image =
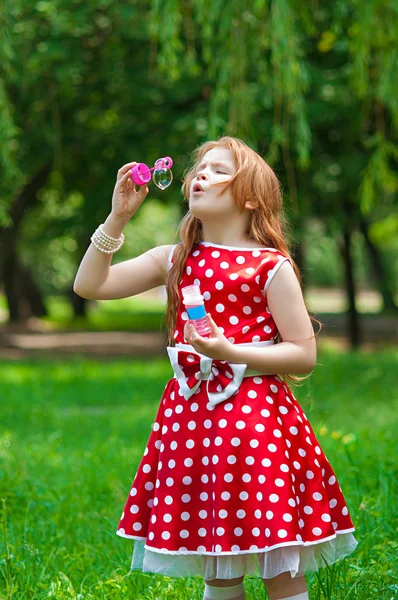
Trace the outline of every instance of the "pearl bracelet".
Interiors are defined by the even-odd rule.
[[[123,233],[121,234],[120,238],[114,238],[110,236],[105,232],[101,229],[102,223],[96,230],[90,239],[94,246],[100,251],[108,254],[112,254],[118,251],[121,247],[125,241],[125,237]]]

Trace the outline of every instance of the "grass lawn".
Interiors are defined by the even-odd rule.
[[[201,577],[180,579],[129,571],[133,542],[116,536],[115,531],[133,478],[146,445],[164,387],[173,372],[166,358],[146,363],[123,359],[105,363],[77,358],[69,361],[38,361],[0,362],[0,493],[3,522],[0,546],[0,599],[95,599],[202,600],[204,583]],[[304,385],[292,388],[310,421],[321,444],[337,475],[357,530],[358,548],[352,555],[330,568],[307,576],[311,600],[324,598],[374,600],[398,598],[398,530],[397,455],[398,399],[396,385],[398,352],[381,350],[377,355],[324,350],[318,353],[318,366]],[[247,575],[245,585],[248,600],[267,598],[261,580]]]

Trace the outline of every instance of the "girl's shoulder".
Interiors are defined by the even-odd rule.
[[[261,263],[259,275],[259,282],[261,289],[263,295],[265,296],[270,283],[282,264],[288,261],[293,268],[293,262],[291,258],[286,254],[274,248],[273,251],[265,252],[261,260]]]

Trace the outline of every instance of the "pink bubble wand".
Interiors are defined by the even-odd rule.
[[[158,159],[155,163],[154,167],[150,169],[145,163],[139,163],[131,169],[131,179],[134,184],[141,186],[145,185],[151,180],[151,171],[155,171],[152,176],[153,181],[160,189],[164,189],[170,185],[173,179],[171,168],[173,165],[173,161],[170,156]]]

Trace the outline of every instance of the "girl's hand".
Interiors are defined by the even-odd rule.
[[[193,346],[196,351],[209,357],[210,358],[220,360],[229,360],[233,346],[222,333],[213,320],[209,312],[207,313],[209,322],[211,326],[212,330],[210,338],[205,338],[198,334],[191,321],[187,321],[184,328],[184,338],[187,343]]]
[[[148,186],[137,186],[140,188],[136,192],[136,188],[131,179],[131,170],[138,162],[132,162],[126,164],[120,168],[117,174],[117,179],[112,198],[112,214],[118,218],[128,221],[135,213],[144,200],[149,191]]]

